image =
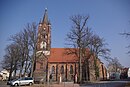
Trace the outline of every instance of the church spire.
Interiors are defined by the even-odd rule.
[[[42,22],[48,24],[49,23],[48,18],[47,8],[46,7],[44,15],[43,20]]]
[[[45,9],[44,17],[43,17],[42,21],[40,21],[38,29],[38,41],[37,44],[38,42],[37,46],[37,50],[40,51],[50,51],[51,45],[51,25],[48,19],[47,9]]]

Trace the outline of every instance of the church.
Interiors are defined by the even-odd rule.
[[[79,73],[79,63],[78,59],[74,54],[70,55],[67,55],[65,50],[69,48],[51,48],[51,24],[49,20],[48,19],[48,15],[47,10],[46,8],[43,18],[42,22],[41,20],[38,27],[38,36],[37,45],[36,62],[36,66],[34,72],[34,78],[37,79],[47,81],[49,81],[49,76],[52,75],[52,81],[59,81],[59,77],[61,77],[61,80],[64,81],[74,81],[75,76]],[[83,68],[85,68],[83,72],[82,73],[83,80],[90,80],[90,81],[95,79],[95,75],[93,67],[89,68],[89,70],[86,70],[86,67]],[[107,72],[106,68],[100,60],[99,58],[97,61],[97,62],[99,69],[99,78],[101,79],[105,79],[107,76]],[[89,66],[93,66],[92,65],[94,61],[93,58],[89,58]],[[74,48],[70,48],[68,49],[75,50],[75,48]],[[88,73],[90,74],[87,74]]]

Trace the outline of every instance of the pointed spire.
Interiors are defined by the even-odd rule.
[[[39,23],[42,23],[42,20],[41,17]]]
[[[39,23],[39,27],[43,26],[42,25],[42,20],[40,19]]]
[[[47,8],[45,8],[45,13],[44,14],[43,21],[41,22],[48,24],[48,19]]]

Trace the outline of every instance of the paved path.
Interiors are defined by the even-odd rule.
[[[73,82],[64,82],[60,84],[57,84],[55,83],[44,86],[45,87],[130,87],[130,85],[124,86],[129,83],[125,81],[100,81],[102,82],[97,82],[85,84],[80,85],[78,84],[73,84]],[[36,85],[33,87],[44,87],[42,86],[36,86]]]
[[[63,82],[59,84],[55,83],[44,85],[44,87],[80,87],[79,84],[75,84],[72,82]],[[35,84],[34,87],[43,87],[43,85],[40,86]]]
[[[32,86],[17,86],[20,87],[130,87],[130,81],[99,81],[101,82],[97,82],[80,85],[78,84],[73,84],[73,82],[63,82],[60,84],[55,83],[49,84],[48,85],[46,84],[47,85],[40,84],[35,84]],[[0,87],[11,87],[8,85],[6,85],[6,82],[0,82]]]
[[[86,84],[84,84],[79,87],[126,87],[126,84],[128,84],[128,86],[127,87],[130,87],[130,85],[127,83],[130,83],[130,81],[99,81],[101,82],[96,82],[89,84],[84,85]]]
[[[47,86],[50,87],[130,87],[130,81],[99,81],[101,82],[97,82],[80,85],[78,84],[73,84],[73,82],[67,82],[59,84],[54,84]]]
[[[80,87],[79,84],[75,84],[68,82],[64,83],[58,84],[53,84],[48,87]]]

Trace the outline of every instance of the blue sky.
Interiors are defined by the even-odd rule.
[[[69,18],[70,16],[78,14],[84,15],[88,15],[91,17],[88,21],[88,27],[92,29],[95,33],[104,38],[108,44],[107,48],[111,49],[111,56],[113,57],[117,57],[123,66],[130,67],[130,55],[129,57],[127,53],[128,49],[126,47],[129,43],[129,39],[127,39],[119,34],[120,33],[126,31],[130,31],[130,0],[63,0],[13,0],[0,0],[0,52],[0,60],[1,62],[3,56],[5,53],[4,48],[5,50],[6,45],[9,44],[8,38],[12,35],[13,35],[23,30],[24,26],[28,23],[36,22],[38,24],[39,22],[43,17],[44,12],[45,8],[48,8],[48,13],[52,26],[52,47],[65,47],[65,38],[67,33],[71,28],[72,23],[71,22]]]

